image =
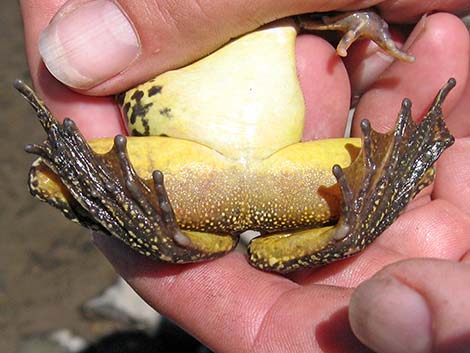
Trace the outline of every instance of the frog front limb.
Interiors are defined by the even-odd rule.
[[[322,22],[315,21],[315,17],[319,14],[313,14],[301,15],[297,17],[298,24],[301,30],[306,31],[318,31],[331,30],[340,31],[344,33],[336,48],[337,54],[342,57],[346,57],[348,48],[357,40],[361,38],[366,38],[371,40],[377,44],[385,53],[402,61],[411,63],[415,61],[415,57],[398,48],[393,39],[388,29],[388,24],[377,14],[373,11],[370,10],[358,11],[342,13],[332,16],[321,16]]]

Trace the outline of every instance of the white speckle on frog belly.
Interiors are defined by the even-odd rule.
[[[244,166],[247,166],[248,161],[247,158],[243,157],[242,156],[239,160],[240,164]]]

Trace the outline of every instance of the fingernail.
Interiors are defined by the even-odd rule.
[[[140,53],[140,47],[138,38],[131,23],[119,7],[111,1],[105,0],[92,0],[73,9],[63,8],[41,34],[39,41],[39,50],[46,67],[59,81],[74,88],[85,89],[92,87],[112,77],[126,69]]]
[[[393,353],[394,352],[429,352],[431,348],[431,315],[427,304],[422,296],[414,290],[390,276],[376,277],[361,284],[354,293],[351,300],[349,310],[349,316],[352,329],[355,335],[370,348],[376,351]]]

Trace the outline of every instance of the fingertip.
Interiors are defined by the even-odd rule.
[[[124,71],[140,53],[140,42],[133,25],[128,17],[118,5],[112,1],[106,0],[96,0],[91,2],[69,1],[57,12],[53,19],[41,33],[39,37],[39,51],[44,62],[50,71],[60,82],[77,89],[88,89]]]
[[[390,352],[464,352],[470,343],[468,332],[469,323],[468,310],[470,309],[467,298],[469,287],[468,279],[470,267],[463,262],[433,259],[410,259],[392,264],[386,267],[369,280],[360,285],[352,296],[350,307],[350,319],[353,330],[364,343],[374,350]]]
[[[353,332],[362,342],[375,351],[382,352],[430,352],[432,342],[431,337],[431,315],[426,301],[418,292],[402,283],[392,276],[385,275],[379,276],[375,275],[372,279],[365,282],[358,287],[352,296],[349,308],[349,318]]]

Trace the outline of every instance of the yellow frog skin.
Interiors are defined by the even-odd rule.
[[[86,142],[71,119],[59,124],[31,89],[18,80],[14,85],[33,106],[48,138],[43,144],[26,146],[26,151],[39,156],[30,170],[29,186],[33,195],[59,209],[71,220],[118,238],[140,253],[153,259],[175,263],[186,263],[212,259],[231,251],[237,243],[239,234],[247,230],[258,230],[262,235],[252,240],[248,249],[250,263],[261,270],[285,273],[338,260],[362,251],[394,221],[413,197],[433,180],[433,164],[453,140],[442,119],[441,104],[456,82],[452,79],[439,91],[429,111],[418,125],[411,119],[411,102],[404,98],[395,128],[387,134],[375,133],[366,119],[361,123],[363,138],[321,140],[301,143],[305,106],[295,71],[294,44],[299,27],[308,28],[303,19],[278,22],[236,39],[212,54],[185,68],[165,73],[118,96],[130,132],[137,136],[127,138],[123,136]],[[412,61],[411,57],[394,49],[389,50],[405,60]],[[343,49],[349,47],[351,23],[343,43]],[[327,26],[338,27],[337,23],[351,20],[346,15]]]

